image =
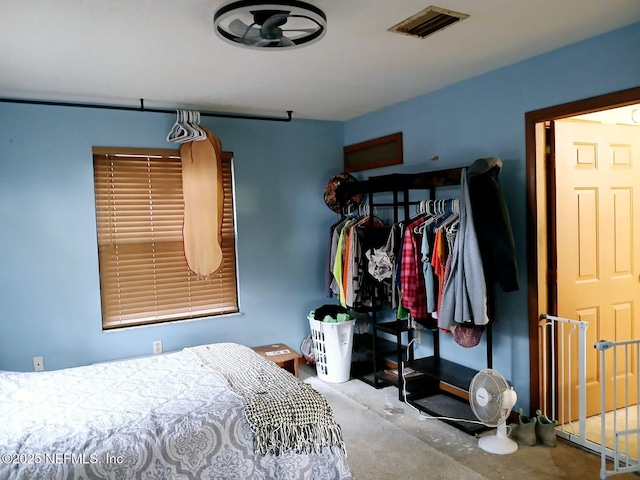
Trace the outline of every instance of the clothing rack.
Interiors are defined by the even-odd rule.
[[[24,99],[10,98],[0,98],[0,103],[11,103],[50,106],[57,106],[81,108],[102,109],[110,110],[129,111],[151,113],[175,114],[177,109],[148,108],[144,106],[144,99],[140,99],[140,107],[116,105],[83,103]],[[280,122],[291,122],[293,110],[287,110],[287,118],[263,116],[248,115],[232,113],[204,112],[200,112],[200,116],[253,120]]]
[[[468,390],[471,380],[477,371],[440,358],[440,330],[436,328],[432,329],[433,339],[433,356],[415,360],[412,343],[413,332],[407,321],[378,322],[376,309],[371,312],[374,335],[371,347],[374,364],[373,378],[360,378],[377,388],[391,384],[399,388],[399,400],[405,401],[403,393],[405,381],[411,392],[411,384],[415,381],[402,377],[401,365],[414,369],[427,377],[428,388],[420,387],[408,397],[408,401],[414,406],[434,416],[475,418],[468,406]],[[367,195],[369,207],[380,206],[394,207],[393,222],[398,223],[402,212],[404,219],[410,218],[410,205],[419,205],[421,201],[410,201],[410,190],[429,190],[429,200],[434,200],[437,187],[455,186],[459,185],[462,171],[461,167],[443,170],[409,174],[393,174],[375,177],[345,185],[349,193]],[[391,375],[378,365],[382,356],[389,354],[390,350],[379,344],[377,334],[378,330],[396,337],[395,350],[397,357],[397,375]],[[442,392],[451,397],[458,397],[452,403],[460,403],[465,410],[461,413],[457,404],[452,407],[445,406],[442,412],[433,408],[424,401],[425,397],[440,397]],[[492,368],[492,330],[490,322],[485,328],[487,368]],[[470,433],[475,433],[481,428],[468,423],[451,422],[454,426]],[[392,201],[376,203],[373,198],[376,193],[392,193]],[[409,348],[402,344],[402,335],[406,331]],[[405,348],[407,352],[405,361]]]

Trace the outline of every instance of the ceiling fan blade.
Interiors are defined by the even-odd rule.
[[[239,38],[236,40],[239,44],[240,43],[254,47],[261,47],[267,45],[273,41],[273,40],[268,39],[264,39],[260,37],[256,38],[249,39],[245,38]]]
[[[317,28],[307,28],[305,29],[301,28],[299,29],[294,28],[290,29],[282,29],[283,32],[295,32],[310,33],[314,33],[319,29]]]
[[[280,40],[278,44],[279,47],[284,47],[295,46],[296,44],[292,40],[288,38],[283,36]]]
[[[228,27],[231,32],[240,37],[245,39],[258,38],[260,37],[260,29],[258,28],[247,25],[239,19],[235,19],[231,22],[230,22]]]
[[[262,27],[263,30],[271,30],[277,28],[286,23],[287,20],[290,14],[288,13],[280,13],[272,15],[267,19],[263,22]]]

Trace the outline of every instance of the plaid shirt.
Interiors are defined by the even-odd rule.
[[[402,294],[402,304],[411,314],[414,318],[421,319],[429,318],[427,311],[426,292],[424,275],[419,261],[422,242],[422,233],[416,233],[413,229],[425,220],[421,218],[406,226],[404,234],[401,261],[400,281]]]

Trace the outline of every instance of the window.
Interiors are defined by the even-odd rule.
[[[182,240],[183,208],[181,162],[179,151],[169,150],[93,148],[93,155],[103,329],[155,323],[238,312],[232,170],[232,154],[223,151],[224,209],[222,227],[223,264],[219,270],[207,278],[200,278],[189,270],[185,259]]]

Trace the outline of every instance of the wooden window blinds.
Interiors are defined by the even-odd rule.
[[[224,196],[222,231],[223,260],[221,268],[207,278],[200,278],[189,270],[185,258],[182,239],[183,209],[181,162],[179,150],[145,150],[101,148],[95,147],[93,154],[98,244],[103,329],[146,324],[238,312],[232,170],[232,154],[223,151],[222,169]]]

